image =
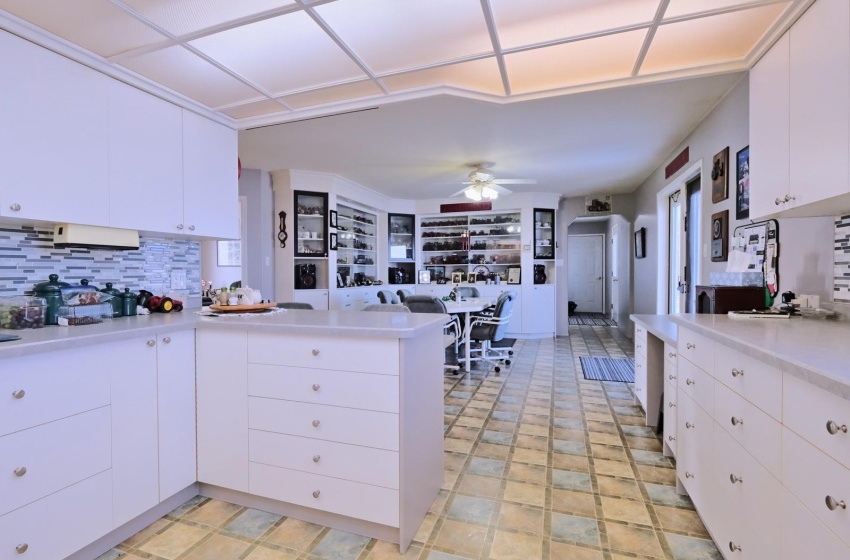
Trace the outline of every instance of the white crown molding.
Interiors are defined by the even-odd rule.
[[[791,27],[799,18],[816,0],[806,0],[802,3],[797,5],[792,4],[782,17],[779,24],[774,26],[774,29],[769,33],[765,34],[753,48],[747,58],[749,68],[752,68],[761,58]]]
[[[111,64],[104,58],[52,34],[0,9],[0,28],[51,51],[141,90],[231,128],[237,129],[237,121],[202,104],[131,71]]]

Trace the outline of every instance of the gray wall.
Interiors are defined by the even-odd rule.
[[[749,81],[746,75],[683,142],[673,150],[635,193],[635,228],[646,227],[646,258],[634,261],[634,312],[654,314],[657,308],[658,246],[657,193],[674,182],[682,183],[690,177],[683,176],[689,167],[702,160],[701,186],[702,206],[700,234],[702,249],[699,283],[708,283],[710,271],[725,271],[726,262],[711,262],[708,251],[710,215],[723,210],[730,210],[730,237],[736,226],[749,222],[735,220],[734,176],[736,171],[735,153],[749,144]],[[832,270],[834,226],[832,218],[780,219],[780,290],[817,294],[828,300],[832,299]],[[711,202],[711,186],[710,169],[713,155],[727,146],[730,152],[730,197],[716,205]],[[691,159],[677,175],[669,179],[664,179],[664,167],[687,146]]]
[[[248,286],[260,290],[264,297],[271,299],[275,291],[273,254],[274,248],[274,237],[276,233],[273,194],[270,175],[267,171],[252,169],[243,169],[239,184],[239,195],[247,197],[247,234],[246,238],[247,256],[243,259],[244,277]]]

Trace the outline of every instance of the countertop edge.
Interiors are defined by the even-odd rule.
[[[642,326],[658,338],[667,343],[676,346],[677,344],[677,324],[670,320],[669,316],[661,315],[631,314],[630,318],[633,322]],[[675,333],[670,333],[671,328],[676,331]],[[667,323],[662,327],[658,323]]]

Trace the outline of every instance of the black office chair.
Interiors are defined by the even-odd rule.
[[[242,284],[241,281],[242,280],[233,282],[230,284],[230,288],[241,288]]]
[[[515,294],[509,291],[502,294],[497,301],[493,315],[478,315],[473,318],[469,327],[471,340],[481,342],[479,347],[466,349],[472,361],[482,361],[492,365],[496,374],[501,373],[500,362],[507,366],[511,364],[509,357],[512,353],[512,340],[504,337],[510,320]]]
[[[399,289],[396,293],[401,303],[404,303],[408,297],[409,297],[413,294],[408,290],[404,289]]]
[[[405,299],[404,306],[408,308],[412,313],[435,313],[449,315],[445,306],[442,300],[436,297],[423,295],[411,295]],[[454,346],[455,356],[457,356],[458,346],[462,331],[457,317],[452,316],[450,320],[444,325],[444,347],[448,349],[450,346]],[[444,363],[444,367],[454,373],[458,372],[460,368],[459,364],[452,364]]]
[[[310,310],[314,309],[312,305],[308,303],[296,302],[284,302],[276,304],[278,308],[291,309]]]
[[[397,304],[401,303],[400,299],[394,294],[389,290],[379,290],[377,294],[380,303],[385,304]]]

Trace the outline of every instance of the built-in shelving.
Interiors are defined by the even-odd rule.
[[[336,247],[337,287],[341,288],[369,281],[374,281],[378,279],[377,268],[378,256],[377,223],[377,215],[342,203],[337,203],[337,243]]]

